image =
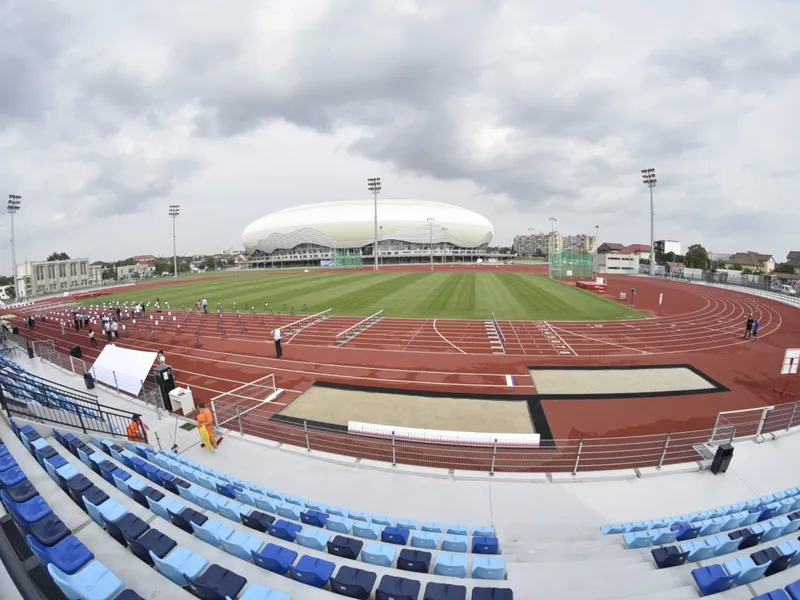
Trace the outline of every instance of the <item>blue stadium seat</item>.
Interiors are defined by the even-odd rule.
[[[385,543],[389,543],[397,545],[407,545],[410,535],[410,530],[393,526],[389,526],[384,528],[381,534],[381,541]]]
[[[274,544],[268,543],[258,553],[254,552],[252,556],[254,563],[264,569],[284,576],[297,558],[298,553],[290,549],[280,546]]]
[[[800,600],[800,580],[797,581],[787,586],[786,585],[785,590],[792,600]]]
[[[122,517],[116,520],[111,520],[101,513],[108,533],[118,542],[123,546],[127,546],[127,539],[137,539],[147,531],[150,527],[147,523],[132,513],[126,512]]]
[[[335,565],[333,562],[306,555],[302,555],[295,565],[289,566],[289,573],[292,579],[318,588],[325,588],[334,571]]]
[[[323,530],[310,527],[308,527],[297,533],[295,540],[296,543],[302,546],[316,550],[323,551],[331,538],[331,534]]]
[[[151,511],[165,520],[169,520],[169,511],[177,514],[186,508],[186,506],[174,498],[166,497],[166,496],[157,502],[148,497],[147,499]]]
[[[187,583],[186,576],[191,577],[195,577],[201,573],[208,565],[209,561],[203,557],[194,553],[185,547],[177,546],[174,550],[162,558],[151,552],[151,557],[157,570],[172,581],[181,587],[185,587]]]
[[[40,543],[45,546],[53,546],[66,537],[71,533],[64,523],[53,513],[32,524],[29,529],[30,534]]]
[[[395,576],[385,575],[384,574],[375,593],[376,600],[418,600],[421,585],[419,581]]]
[[[218,508],[219,514],[237,523],[241,522],[241,514],[250,511],[248,507],[234,500],[227,500],[227,502],[220,501]]]
[[[361,553],[361,559],[364,563],[377,565],[387,567],[391,567],[394,562],[396,554],[396,550],[393,546],[377,543],[369,543],[363,549]]]
[[[5,471],[13,467],[18,465],[14,458],[10,454],[6,453],[6,454],[0,456],[0,471]]]
[[[12,466],[4,471],[0,471],[0,488],[6,489],[5,488],[18,484],[27,479],[23,471],[17,466]]]
[[[178,514],[170,512],[169,514],[171,523],[190,534],[194,533],[191,523],[198,525],[204,524],[209,518],[205,515],[187,507]]]
[[[127,511],[123,506],[112,499],[108,499],[99,506],[94,506],[91,502],[85,501],[86,510],[92,519],[101,527],[105,528],[105,524],[104,517],[111,521],[115,521],[121,518]]]
[[[750,556],[742,556],[726,561],[723,565],[723,569],[730,575],[736,575],[735,585],[746,585],[761,578],[769,565],[769,563],[765,563],[761,565],[757,565]]]
[[[683,549],[683,545],[680,547],[672,546],[656,548],[650,551],[656,565],[659,569],[668,568],[685,564],[691,552],[689,549]],[[707,549],[708,557],[713,556],[712,548],[702,547]]]
[[[52,547],[45,546],[29,534],[25,537],[29,547],[37,557],[43,566],[53,564],[66,574],[71,575],[78,571],[95,558],[92,552],[75,537],[71,535],[64,538]]]
[[[132,499],[145,508],[149,509],[149,503],[147,499],[149,498],[154,501],[158,501],[165,497],[163,493],[148,485],[141,489],[136,489],[129,484]]]
[[[468,552],[468,545],[469,539],[467,536],[455,534],[444,534],[442,537],[441,549],[448,552]]]
[[[446,525],[445,533],[453,535],[469,536],[469,530],[468,526],[457,524]]]
[[[354,521],[352,530],[354,535],[367,539],[378,540],[381,532],[381,526],[373,523],[367,523],[357,520]]]
[[[132,553],[152,567],[154,563],[150,555],[150,551],[160,558],[163,558],[178,545],[175,541],[156,529],[152,528],[136,539],[125,538]]]
[[[513,591],[508,588],[498,588],[476,587],[472,590],[471,600],[513,600]]]
[[[91,600],[111,600],[124,589],[124,583],[99,561],[95,560],[89,563],[81,570],[71,575],[63,572],[53,564],[49,564],[47,568],[50,575],[56,583],[64,592],[67,598]]]
[[[467,596],[467,591],[466,586],[450,584],[444,584],[435,582],[431,582],[426,585],[423,596],[423,600],[466,600]]]
[[[315,510],[307,510],[300,514],[301,521],[306,524],[321,528],[325,526],[325,524],[330,517],[327,513]]]
[[[439,544],[439,534],[431,532],[421,531],[412,531],[411,536],[410,545],[413,547],[429,549],[436,549]]]
[[[276,505],[276,510],[277,514],[287,519],[298,521],[300,521],[301,517],[301,508],[295,504],[287,502],[283,502]]]
[[[495,528],[491,526],[477,526],[472,529],[471,535],[478,537],[497,537],[495,532]]]
[[[783,571],[789,567],[794,557],[793,554],[784,555],[776,548],[771,547],[751,554],[750,557],[755,565],[760,566],[764,564],[768,565],[764,573],[765,578],[777,573]]]
[[[5,490],[9,497],[15,502],[20,503],[25,502],[38,495],[38,491],[29,480],[25,479],[19,483],[8,487]]]
[[[93,486],[92,482],[88,478],[81,474],[79,474],[67,480],[68,493],[75,503],[84,510],[86,510],[82,496],[84,491],[85,491]]]
[[[396,520],[392,517],[384,515],[376,515],[372,517],[371,522],[385,527],[396,527]]]
[[[195,536],[201,539],[207,543],[216,547],[222,547],[222,541],[234,534],[234,529],[225,523],[213,519],[209,519],[202,524],[190,523],[192,527]]]
[[[247,527],[262,532],[268,532],[268,526],[274,523],[275,519],[273,516],[257,510],[253,510],[248,514],[242,514],[242,523]]]
[[[463,578],[467,576],[467,559],[465,555],[461,554],[452,554],[440,553],[436,558],[434,565],[434,573],[438,575]]]
[[[420,522],[415,520],[405,519],[399,519],[397,525],[399,527],[411,530],[420,530]]]
[[[355,521],[370,523],[373,515],[359,511],[349,511],[348,516]]]
[[[479,554],[484,554],[495,555],[499,554],[499,540],[495,537],[485,537],[479,536],[472,538],[472,548],[471,546],[472,553]]]
[[[134,591],[130,589],[125,589],[113,600],[145,600],[141,596]]]
[[[295,540],[297,533],[302,530],[302,526],[279,518],[278,520],[268,526],[268,531],[270,535],[279,539],[292,542]]]
[[[227,483],[216,483],[215,486],[217,492],[221,495],[226,497],[230,499],[236,499],[236,488],[233,484]]]
[[[92,485],[90,487],[83,491],[81,497],[83,502],[87,501],[96,506],[98,506],[109,500],[109,496],[102,490],[96,486]]]
[[[421,528],[422,531],[436,533],[440,533],[438,534],[444,533],[444,525],[440,523],[434,522],[423,522]]]
[[[363,600],[367,600],[370,596],[377,579],[377,575],[373,572],[365,570],[353,568],[348,566],[342,566],[335,575],[330,580],[332,592],[347,597]]]
[[[253,552],[257,553],[264,544],[262,540],[250,534],[243,531],[235,531],[232,535],[222,540],[222,547],[225,551],[246,561],[251,561]]]
[[[27,532],[30,532],[30,526],[51,514],[54,514],[52,510],[42,497],[37,495],[24,502],[19,503],[13,502],[4,489],[0,493],[0,497],[14,520]]]
[[[238,600],[293,600],[288,596],[259,584],[251,584],[245,591],[243,595]]]
[[[352,519],[346,517],[336,516],[330,516],[326,523],[326,529],[339,533],[349,534],[352,532],[355,521]]]
[[[505,578],[505,562],[502,558],[491,556],[475,556],[472,561],[472,577],[478,579],[495,579],[499,580]]]
[[[245,578],[217,564],[211,564],[201,575],[193,577],[185,574],[188,589],[196,596],[202,600],[225,600],[225,598],[236,598],[248,582]]]
[[[728,536],[733,541],[739,540],[740,542],[738,548],[740,550],[746,549],[755,546],[759,544],[763,535],[763,532],[752,532],[749,528],[744,528],[729,533]]]
[[[737,574],[728,574],[720,564],[714,564],[709,566],[699,568],[692,570],[691,574],[700,592],[703,596],[714,594],[730,589],[734,584],[738,576]]]
[[[339,535],[338,535],[333,538],[333,540],[327,543],[327,549],[329,554],[355,560],[357,559],[363,547],[363,543],[359,540],[354,539]]]
[[[428,573],[430,569],[432,553],[420,550],[406,548],[401,550],[397,562],[397,569],[420,573]]]
[[[791,562],[791,566],[797,566],[800,562],[800,539],[790,539],[782,542],[775,548],[783,555],[790,555],[794,557]]]

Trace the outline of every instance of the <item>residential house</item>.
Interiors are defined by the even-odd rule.
[[[800,251],[790,251],[787,256],[786,262],[795,269],[795,274],[800,274]]]
[[[597,249],[597,254],[601,254],[614,253],[618,252],[625,247],[623,244],[615,243],[609,243],[607,242],[600,245]]]
[[[639,256],[633,253],[623,254],[614,252],[598,253],[593,256],[593,269],[596,274],[614,274],[635,275],[639,273]]]
[[[769,273],[773,271],[775,267],[775,262],[773,256],[751,251],[739,252],[731,255],[725,263],[726,268],[730,268],[734,265],[738,265],[745,269],[749,269],[758,273]]]
[[[155,263],[142,262],[136,264],[117,267],[117,281],[128,281],[145,277],[152,275],[155,270]]]
[[[641,260],[642,259],[650,260],[650,246],[643,244],[633,244],[624,247],[618,250],[618,254],[629,255],[634,255]]]

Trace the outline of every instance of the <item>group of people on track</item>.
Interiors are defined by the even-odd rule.
[[[757,339],[759,328],[760,330],[760,321],[753,318],[752,313],[748,318],[746,322],[746,329],[744,334],[743,339]]]

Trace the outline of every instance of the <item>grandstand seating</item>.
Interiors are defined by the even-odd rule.
[[[37,465],[54,483],[49,485],[88,514],[91,522],[140,559],[137,564],[153,567],[170,580],[201,598],[284,599],[293,585],[303,585],[298,597],[317,598],[308,594],[309,587],[330,590],[337,594],[363,598],[418,597],[424,583],[426,598],[467,597],[468,587],[473,587],[471,598],[511,598],[509,589],[459,585],[436,578],[466,575],[467,554],[438,553],[442,566],[462,570],[429,574],[433,552],[402,548],[395,571],[386,567],[358,568],[359,563],[342,564],[357,557],[361,542],[352,538],[333,540],[325,529],[275,518],[219,493],[210,504],[216,511],[183,500],[180,491],[193,488],[141,457],[154,457],[151,448],[132,444],[126,449],[105,440],[94,439],[98,451],[73,434],[53,431],[53,436],[66,450],[59,453],[29,425],[19,428],[12,422],[16,434]],[[68,597],[85,598],[141,597],[124,588],[123,580],[94,559],[94,554],[75,536],[52,524],[57,517],[42,498],[33,493],[13,470],[22,471],[7,451],[2,454],[5,474],[12,471],[13,476],[0,479],[0,497],[29,536],[32,551],[46,565],[51,576]],[[472,576],[503,577],[505,566],[498,556],[474,555]],[[297,544],[266,543],[260,534],[284,520],[284,530],[294,531]],[[269,588],[251,581],[254,568],[271,574],[270,583],[281,572],[296,582]],[[158,531],[153,520],[160,516],[171,530]],[[50,521],[37,538],[31,524]],[[407,542],[407,529],[400,533],[389,531],[387,536],[398,535],[397,541]],[[184,543],[189,533],[204,546]],[[213,519],[215,512],[233,524]],[[323,553],[332,544],[339,552]],[[395,548],[397,544],[390,542],[378,545]],[[321,515],[310,515],[323,525]],[[145,506],[151,510],[149,518],[142,510]],[[220,552],[229,558],[220,561]]]

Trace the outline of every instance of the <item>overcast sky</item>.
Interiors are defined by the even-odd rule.
[[[639,169],[656,167],[656,237],[703,244],[712,252],[756,250],[784,258],[789,249],[800,249],[800,117],[800,3],[793,0],[678,0],[643,2],[607,0],[362,0],[153,0],[0,0],[0,178],[5,192],[24,196],[16,221],[18,262],[45,258],[53,250],[107,261],[142,253],[172,254],[170,203],[180,204],[178,253],[210,253],[241,246],[241,232],[248,223],[272,211],[297,204],[367,196],[365,178],[380,175],[385,196],[450,202],[482,213],[494,224],[496,243],[509,245],[514,234],[549,229],[549,216],[563,233],[600,231],[601,242],[649,243],[649,200]],[[10,271],[9,218],[3,217],[0,273]]]

